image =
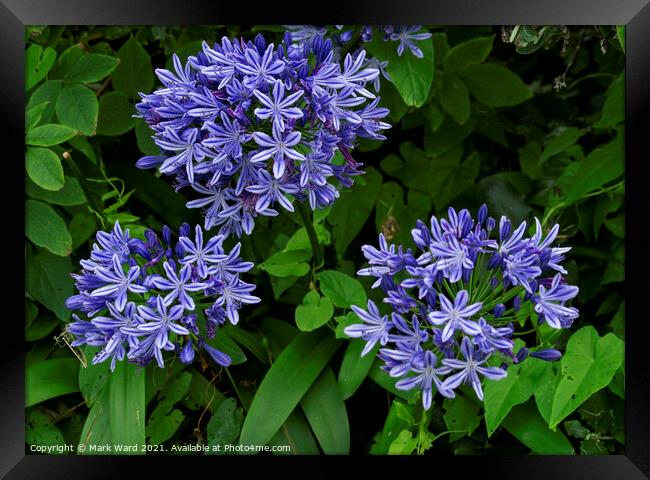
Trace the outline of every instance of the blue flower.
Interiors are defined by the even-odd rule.
[[[285,131],[285,126],[284,119],[299,119],[303,117],[303,111],[299,108],[291,106],[304,94],[304,90],[299,90],[285,98],[285,87],[283,80],[276,80],[273,88],[271,97],[255,89],[253,93],[264,107],[259,107],[254,110],[255,115],[261,119],[266,119],[271,118],[273,121],[273,126],[281,131]]]
[[[474,321],[468,319],[477,313],[481,310],[482,303],[478,302],[467,306],[469,299],[467,290],[461,290],[456,296],[453,305],[443,293],[439,294],[440,310],[429,313],[428,318],[431,323],[437,326],[445,325],[442,334],[442,341],[445,342],[449,340],[459,328],[468,335],[475,335],[480,333],[480,326]]]
[[[155,287],[164,291],[171,290],[164,298],[165,304],[170,305],[174,300],[178,299],[183,307],[188,310],[194,310],[195,304],[188,292],[197,292],[205,289],[208,285],[204,283],[198,283],[192,282],[191,276],[191,265],[184,265],[181,269],[178,275],[167,261],[163,265],[167,278],[160,276],[153,278],[152,282]]]
[[[300,142],[301,134],[295,131],[284,133],[279,128],[276,123],[273,124],[272,137],[262,132],[254,132],[253,137],[256,143],[264,148],[251,157],[251,162],[256,163],[272,158],[274,159],[273,166],[273,173],[275,178],[281,178],[285,171],[287,158],[294,160],[305,160],[304,155],[293,148]]]
[[[389,339],[389,333],[393,326],[393,322],[388,320],[388,315],[381,315],[374,302],[368,299],[366,311],[354,305],[350,309],[365,323],[350,325],[344,329],[344,333],[350,337],[355,338],[361,338],[367,342],[360,356],[364,356],[371,351],[378,341],[382,345],[386,345]]]
[[[564,306],[566,302],[577,296],[579,291],[578,287],[562,284],[562,276],[558,273],[553,278],[550,288],[548,290],[540,283],[538,293],[532,298],[535,303],[535,311],[540,314],[549,326],[556,329],[569,327],[574,319],[578,317],[578,310],[574,307]]]
[[[410,50],[412,54],[418,58],[423,58],[424,54],[418,46],[414,42],[428,39],[433,35],[428,32],[418,33],[421,29],[421,25],[411,25],[413,26],[400,25],[390,35],[391,40],[400,42],[397,51],[398,55],[401,56],[406,48]]]
[[[445,379],[442,384],[442,389],[447,390],[453,390],[463,383],[469,384],[474,390],[479,400],[483,400],[483,388],[478,374],[492,380],[497,380],[507,377],[506,371],[498,367],[483,366],[487,358],[481,356],[476,350],[469,339],[470,338],[464,337],[461,343],[460,352],[465,360],[455,359],[443,359],[442,363],[446,366],[458,371]]]
[[[294,208],[290,201],[286,198],[284,194],[295,194],[299,192],[299,186],[289,183],[282,183],[272,176],[265,170],[261,170],[257,179],[258,183],[247,187],[247,191],[259,195],[255,205],[255,210],[261,212],[267,209],[273,203],[277,201],[287,210],[293,212]]]
[[[183,236],[179,237],[179,243],[182,247],[185,255],[179,260],[182,265],[191,265],[195,267],[200,278],[204,278],[208,275],[210,266],[223,261],[226,257],[221,247],[224,238],[220,235],[216,235],[209,239],[204,246],[203,233],[201,228],[198,224],[195,228],[195,241],[190,240],[188,237]]]
[[[421,362],[414,363],[410,369],[417,375],[404,378],[396,382],[395,387],[400,390],[410,390],[417,387],[422,391],[422,401],[424,408],[428,410],[431,406],[433,395],[433,386],[444,396],[452,399],[455,395],[451,389],[447,388],[437,375],[447,373],[450,369],[440,368],[436,368],[437,360],[436,356],[428,349],[424,354]]]
[[[114,254],[111,266],[113,268],[95,267],[95,276],[106,284],[89,292],[91,297],[106,297],[114,300],[117,311],[122,311],[127,303],[127,292],[142,293],[146,292],[147,288],[134,282],[138,280],[140,273],[140,267],[136,266],[130,267],[127,273],[124,272],[121,263],[117,254]]]

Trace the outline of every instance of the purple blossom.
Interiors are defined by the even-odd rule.
[[[389,339],[389,333],[393,326],[393,322],[388,319],[388,315],[381,315],[374,302],[368,299],[367,306],[367,311],[353,305],[350,309],[365,323],[350,325],[344,329],[344,333],[350,337],[355,338],[361,338],[367,342],[361,354],[363,356],[370,352],[379,341],[381,345],[386,345]]]
[[[437,326],[445,325],[442,334],[442,341],[446,342],[453,336],[457,329],[461,329],[466,335],[475,335],[480,333],[480,326],[469,318],[479,312],[482,306],[480,302],[468,305],[469,297],[466,290],[461,290],[456,296],[453,305],[444,294],[439,294],[440,310],[429,313],[428,319],[433,324]]]

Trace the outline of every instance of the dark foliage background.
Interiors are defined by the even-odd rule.
[[[624,338],[624,239],[623,104],[624,29],[613,27],[506,26],[502,27],[428,27],[433,35],[423,61],[392,62],[391,69],[409,69],[410,86],[391,72],[396,85],[382,79],[381,103],[391,109],[387,142],[362,142],[354,154],[368,172],[330,208],[313,217],[325,252],[325,269],[353,276],[365,261],[359,247],[376,243],[378,231],[394,242],[411,245],[410,230],[416,219],[444,213],[449,206],[474,210],[486,202],[493,216],[508,215],[516,222],[538,216],[546,227],[561,223],[560,241],[573,247],[568,265],[571,283],[579,286],[580,319],[555,342],[564,351],[571,335],[588,325],[595,329],[594,343],[573,354],[581,376],[566,416],[552,420],[544,412],[545,395],[554,395],[553,380],[567,373],[557,365],[529,386],[523,377],[495,404],[486,392],[485,408],[466,394],[452,403],[436,398],[429,431],[422,435],[416,421],[419,401],[396,389],[371,360],[357,361],[359,346],[341,335],[350,310],[337,307],[330,322],[313,333],[332,342],[332,352],[297,397],[302,400],[268,444],[291,445],[294,453],[410,453],[424,444],[435,453],[561,453],[602,454],[623,452],[624,367],[621,352]],[[139,384],[118,386],[104,366],[82,367],[91,352],[70,349],[63,332],[70,315],[62,303],[74,290],[69,274],[88,253],[96,229],[108,229],[116,219],[140,236],[146,227],[200,223],[199,211],[185,209],[186,197],[174,191],[166,179],[134,167],[138,157],[158,153],[145,123],[132,117],[138,92],[150,92],[158,85],[152,70],[170,66],[173,51],[183,59],[224,35],[250,38],[259,32],[277,41],[283,29],[269,26],[150,27],[112,26],[80,27],[33,26],[26,30],[27,79],[26,152],[26,238],[27,444],[44,446],[115,443],[148,443],[149,453],[170,453],[171,445],[236,443],[253,398],[269,369],[297,335],[295,312],[307,292],[321,281],[320,273],[302,269],[311,257],[299,216],[286,214],[258,221],[253,236],[243,238],[243,256],[258,265],[250,276],[263,300],[259,307],[245,309],[240,326],[223,329],[235,365],[225,371],[204,360],[188,368],[174,361],[164,370],[148,367]],[[602,349],[611,344],[621,348],[615,374],[603,374]],[[377,298],[365,277],[348,294]],[[268,397],[268,413],[280,405],[288,390]],[[381,43],[366,46],[373,56],[389,55]]]

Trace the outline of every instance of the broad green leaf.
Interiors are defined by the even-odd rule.
[[[400,433],[404,429],[409,427],[409,425],[399,414],[400,409],[406,408],[404,404],[397,400],[394,400],[386,418],[383,429],[375,436],[373,444],[370,449],[370,454],[379,455],[384,455],[388,454],[390,446]]]
[[[81,449],[77,445],[77,450],[78,454],[85,455],[109,454],[113,452],[100,452],[91,450],[91,445],[104,445],[112,443],[111,421],[109,408],[110,400],[110,388],[104,388],[99,394],[92,406],[85,421],[78,445],[83,445]]]
[[[64,305],[65,300],[74,293],[73,281],[69,274],[73,271],[73,267],[70,258],[53,255],[45,249],[41,249],[33,256],[28,258],[26,264],[26,287],[31,296],[47,308],[55,313],[58,318],[63,321],[68,321],[71,313]]]
[[[134,120],[137,145],[141,152],[145,155],[161,155],[161,149],[155,143],[152,138],[153,132],[142,118],[135,118]]]
[[[25,141],[27,145],[46,147],[57,145],[62,143],[74,137],[78,132],[73,128],[64,125],[54,124],[46,124],[34,128],[27,133]]]
[[[26,109],[25,120],[25,131],[28,132],[37,125],[40,121],[42,117],[45,110],[50,103],[49,101],[45,101]]]
[[[557,425],[595,392],[608,385],[624,359],[624,342],[611,333],[599,338],[597,331],[591,326],[586,326],[573,334],[567,344],[566,350],[561,362],[561,372],[553,398],[550,414],[549,424],[553,429]]]
[[[610,219],[605,219],[603,223],[605,226],[611,233],[620,238],[625,238],[625,213]]]
[[[311,245],[305,227],[302,227],[297,230],[287,242],[283,249],[284,252],[288,252],[298,250],[311,250]],[[321,224],[314,224],[314,228],[320,245],[329,245],[331,242],[331,237],[328,230]]]
[[[126,361],[117,362],[115,370],[110,377],[109,396],[109,409],[112,444],[127,446],[133,445],[137,446],[137,451],[129,453],[143,453],[141,447],[145,442],[145,370]]]
[[[497,174],[480,179],[476,186],[476,190],[482,201],[488,205],[490,212],[498,218],[502,215],[506,215],[512,222],[520,222],[528,218],[531,212],[531,208],[525,199],[525,195],[521,193],[509,182]]]
[[[577,167],[571,172],[565,171],[556,182],[564,191],[562,199],[565,204],[573,203],[584,195],[593,191],[622,175],[624,171],[624,155],[621,134],[618,134],[612,141],[601,147],[596,148],[584,159],[577,162]]]
[[[118,65],[118,60],[112,56],[100,54],[88,54],[80,57],[63,76],[63,81],[67,83],[73,83],[77,82],[84,83],[91,83],[100,81],[109,75]]]
[[[78,130],[83,134],[89,136],[95,135],[97,126],[98,111],[99,107],[97,98],[94,92],[85,86],[80,84],[72,84],[68,85],[64,85],[59,94],[56,104],[56,111],[59,121],[63,124]]]
[[[241,444],[265,445],[281,427],[333,355],[340,344],[326,328],[315,332],[301,333],[286,347],[267,372],[254,397],[243,426],[240,439]]]
[[[64,186],[65,182],[63,168],[60,159],[52,150],[45,148],[35,148],[31,147],[26,150],[25,163],[26,170],[32,182],[45,191],[60,191]]]
[[[470,101],[469,92],[464,82],[454,73],[444,74],[442,81],[439,98],[440,103],[444,110],[451,115],[458,124],[462,125],[470,118]]]
[[[480,159],[476,151],[463,160],[461,160],[462,148],[459,147],[444,155],[438,157],[434,157],[431,161],[433,169],[438,173],[433,182],[431,194],[433,198],[434,204],[437,209],[442,209],[449,205],[455,198],[473,185],[476,177],[478,176],[480,168]]]
[[[65,176],[63,187],[57,191],[51,191],[41,188],[31,181],[27,182],[26,187],[26,193],[31,197],[36,199],[45,201],[52,204],[66,206],[83,205],[87,200],[76,177]]]
[[[410,401],[414,399],[420,390],[414,389],[406,391],[397,389],[395,386],[396,381],[400,379],[390,377],[389,374],[384,371],[380,368],[381,362],[376,358],[368,374],[369,377],[379,385],[386,390],[405,400]]]
[[[568,440],[559,430],[555,431],[551,430],[538,413],[532,402],[515,407],[506,418],[503,422],[503,426],[507,430],[536,454],[545,455],[570,455],[574,454],[573,448]]]
[[[306,262],[311,258],[312,254],[311,250],[295,250],[286,252],[284,251],[277,252],[257,266],[262,270],[266,271],[271,275],[277,277],[285,277],[294,276],[299,277],[304,275],[309,271],[310,267]]]
[[[66,443],[60,430],[53,424],[51,418],[42,410],[37,408],[30,411],[27,415],[25,427],[25,444],[47,447],[54,447],[59,446],[63,447]],[[50,454],[58,454],[57,450],[53,449]]]
[[[471,116],[465,124],[460,125],[449,116],[445,116],[439,127],[435,131],[431,130],[425,131],[424,138],[424,145],[427,156],[440,156],[454,150],[460,146],[467,137],[471,134],[475,127],[475,123]]]
[[[231,338],[241,345],[253,354],[259,361],[265,365],[269,365],[269,360],[267,351],[263,343],[263,337],[257,332],[251,332],[239,326],[225,325],[220,331],[227,331],[229,337]]]
[[[207,409],[212,412],[227,398],[203,375],[196,369],[190,367],[189,371],[192,375],[192,381],[186,398],[184,402],[185,406],[193,410],[203,409]]]
[[[228,334],[228,330],[223,328],[219,328],[215,338],[208,341],[207,343],[230,356],[232,361],[232,365],[238,365],[244,363],[246,360],[246,356],[239,346],[232,340]]]
[[[26,200],[25,232],[26,236],[36,245],[47,248],[48,250],[57,255],[66,256],[70,254],[72,250],[72,240],[65,223],[57,213],[48,205],[42,202],[34,200]]]
[[[413,143],[409,141],[401,144],[399,148],[400,156],[394,154],[390,154],[381,161],[380,165],[383,171],[399,179],[407,188],[428,194],[433,190],[433,184],[439,172],[434,168],[433,162],[431,157]],[[413,175],[414,170],[420,173],[417,175]]]
[[[444,57],[443,66],[446,72],[458,72],[471,65],[479,64],[485,61],[492,49],[494,35],[483,37],[476,37],[461,43],[448,50]]]
[[[470,91],[479,101],[489,106],[498,107],[504,107],[517,105],[533,97],[533,93],[523,82],[519,76],[507,68],[500,65],[488,63],[477,65],[472,65],[468,67],[461,72],[462,77]]]
[[[152,412],[146,424],[146,431],[147,439],[149,444],[161,444],[169,439],[177,431],[185,416],[180,410],[173,408],[177,403],[181,402],[188,392],[192,379],[192,375],[187,372],[182,372],[181,374],[173,378],[163,387],[158,396],[158,403],[156,407]]]
[[[316,290],[310,290],[305,296],[302,304],[297,306],[295,310],[295,318],[296,324],[301,331],[308,332],[312,331],[320,327],[329,321],[332,317],[334,310],[331,299],[326,296],[322,298]]]
[[[568,435],[575,438],[581,439],[585,437],[591,432],[586,428],[577,420],[571,420],[564,422],[564,427]]]
[[[91,363],[95,354],[99,352],[100,348],[85,346],[84,353],[87,363],[87,367],[80,366],[78,378],[79,388],[82,395],[87,405],[92,406],[97,399],[101,396],[103,391],[108,390],[107,386],[111,375],[109,360],[95,365]]]
[[[97,158],[95,153],[92,147],[88,141],[86,137],[78,136],[71,139],[68,143],[74,148],[80,152],[88,159],[94,164],[97,164]]]
[[[213,414],[207,426],[207,435],[208,445],[212,449],[218,445],[234,444],[239,436],[244,416],[242,407],[237,407],[236,399],[228,398],[220,404]],[[210,454],[217,453],[211,450]]]
[[[616,26],[616,34],[620,44],[624,52],[625,52],[625,25],[619,25],[621,26]]]
[[[268,443],[269,446],[283,446],[290,445],[291,452],[273,452],[274,454],[283,455],[315,455],[320,454],[318,446],[308,423],[300,409],[295,409],[287,419],[286,421],[274,436]]]
[[[549,159],[555,155],[565,152],[569,147],[575,144],[581,138],[584,133],[583,131],[575,127],[568,127],[558,135],[552,138],[546,145],[540,156],[538,163],[543,164]]]
[[[311,427],[324,453],[330,455],[338,455],[349,454],[350,444],[350,429],[345,404],[334,375],[330,367],[326,367],[302,399],[300,404]]]
[[[154,82],[151,58],[142,45],[135,37],[130,37],[117,52],[120,63],[113,73],[112,78],[112,83],[115,90],[123,91],[130,99],[139,100],[138,92],[148,92],[152,89]]]
[[[99,102],[99,112],[97,128],[97,134],[101,135],[114,136],[122,135],[133,128],[135,124],[135,120],[132,116],[135,112],[134,106],[127,96],[122,92],[118,91],[114,91],[101,96]]]
[[[50,334],[57,326],[61,325],[59,321],[55,316],[48,312],[45,312],[37,317],[33,322],[26,327],[25,334],[25,341],[32,342],[40,339]]]
[[[610,84],[610,85],[606,93],[605,101],[603,106],[601,119],[593,124],[594,128],[603,128],[612,127],[624,121],[625,119],[625,100],[624,89],[625,85],[623,73]]]
[[[393,83],[401,95],[406,105],[420,107],[426,102],[434,76],[434,55],[433,44],[431,39],[416,42],[417,46],[422,50],[424,57],[419,59],[406,50],[400,57],[397,53],[396,45],[391,42],[384,42],[378,34],[375,39],[364,45],[368,52],[379,59],[388,61],[387,71]]]
[[[369,372],[379,348],[378,344],[362,358],[361,353],[365,346],[366,342],[360,339],[352,339],[349,343],[342,361],[341,367],[339,371],[338,384],[344,399],[350,398],[362,384]]]
[[[370,216],[381,189],[381,176],[373,167],[366,169],[365,179],[366,185],[355,184],[350,190],[341,194],[341,198],[333,205],[327,221],[332,227],[332,234],[334,238],[334,243],[338,258],[342,258],[349,245],[358,234]],[[354,208],[349,207],[354,204]]]
[[[506,377],[498,381],[486,381],[484,389],[485,422],[488,436],[491,436],[514,406],[526,402],[533,394],[541,376],[544,372],[547,364],[541,360],[529,357],[523,363],[516,365],[511,365],[508,369]]]
[[[82,43],[76,43],[69,47],[60,54],[56,63],[52,69],[51,74],[53,78],[63,79],[66,74],[77,62],[83,56],[87,55],[86,48]]]
[[[366,305],[367,297],[362,285],[358,280],[338,271],[332,270],[327,270],[318,273],[317,276],[321,292],[330,299],[335,307],[345,308],[349,308],[353,305],[362,306]]]
[[[29,110],[35,106],[49,101],[43,112],[40,121],[46,123],[51,120],[55,112],[55,107],[58,96],[62,86],[62,80],[48,80],[36,89],[32,94],[27,104],[26,109]]]
[[[479,415],[480,405],[475,401],[464,395],[460,395],[453,399],[446,398],[443,403],[445,411],[443,418],[447,429],[451,432],[449,441],[453,442],[461,438],[465,435],[471,436],[474,431],[478,428],[481,422],[481,418]],[[489,384],[500,382],[486,382],[486,386]]]
[[[25,387],[25,403],[27,407],[37,404],[46,400],[71,393],[78,392],[79,388],[77,380],[79,361],[75,358],[68,357],[48,360],[28,366],[26,370]]]
[[[67,225],[68,230],[72,238],[72,250],[74,251],[86,242],[90,237],[96,233],[97,227],[95,217],[89,212],[81,212],[75,214]]]
[[[56,50],[50,47],[43,48],[42,46],[33,43],[27,50],[25,54],[25,90],[28,91],[39,82],[45,78],[54,64],[57,55]]]
[[[392,455],[409,455],[416,450],[418,441],[409,430],[402,430],[389,446],[387,454]]]

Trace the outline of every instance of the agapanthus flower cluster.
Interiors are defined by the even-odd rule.
[[[218,365],[227,366],[232,362],[230,357],[210,344],[219,329],[226,321],[236,325],[239,320],[239,310],[243,305],[257,303],[261,299],[251,294],[256,286],[240,280],[240,275],[253,267],[253,263],[244,261],[239,257],[240,247],[239,243],[228,252],[223,249],[224,236],[218,235],[206,239],[199,224],[192,231],[187,223],[179,227],[179,236],[175,237],[166,225],[162,231],[162,239],[152,230],[145,230],[145,240],[134,238],[116,222],[112,231],[98,231],[89,259],[81,260],[81,274],[72,274],[79,292],[66,300],[66,308],[86,314],[84,320],[75,314],[67,329],[74,337],[73,346],[87,345],[101,348],[91,362],[95,364],[110,360],[111,371],[115,369],[116,362],[125,360],[144,367],[154,359],[160,367],[164,367],[164,351],[176,352],[183,363],[191,364],[197,351],[204,350]]]
[[[175,72],[157,68],[156,73],[164,87],[146,96],[135,107],[154,132],[154,141],[163,150],[161,155],[144,157],[136,164],[141,168],[156,168],[164,174],[174,176],[177,189],[190,186],[200,197],[187,203],[188,208],[204,208],[206,231],[217,225],[223,236],[250,234],[257,215],[274,216],[279,214],[274,208],[278,204],[288,211],[294,211],[292,200],[309,203],[312,209],[328,206],[339,196],[339,188],[351,186],[360,166],[351,155],[358,137],[383,140],[382,131],[391,126],[381,120],[388,114],[388,109],[379,106],[379,98],[367,87],[379,77],[379,69],[366,67],[366,55],[364,51],[346,55],[342,63],[334,60],[331,40],[321,38],[316,41],[295,41],[287,31],[281,44],[268,43],[260,34],[252,41],[224,39],[212,46],[204,41],[201,53],[190,57],[184,66],[175,54],[173,60]]]
[[[559,224],[544,233],[540,222],[535,218],[535,234],[526,236],[526,221],[516,227],[504,216],[496,223],[483,204],[475,221],[467,210],[448,209],[448,218],[431,217],[430,227],[418,220],[411,234],[417,250],[388,244],[382,233],[379,237],[379,248],[365,244],[362,250],[370,266],[359,271],[357,275],[377,277],[372,288],[381,287],[386,295],[384,301],[390,308],[390,314],[382,314],[371,300],[365,309],[355,305],[351,308],[363,322],[346,327],[345,332],[348,336],[365,340],[364,356],[380,343],[378,356],[384,363],[382,368],[393,377],[400,377],[395,387],[404,390],[421,389],[424,408],[430,408],[435,391],[448,398],[455,397],[455,390],[462,384],[471,385],[479,399],[483,399],[483,379],[498,380],[506,376],[508,365],[523,361],[528,355],[546,360],[556,360],[562,355],[558,350],[539,345],[514,350],[515,329],[521,326],[520,320],[529,318],[534,329],[545,323],[553,329],[569,328],[578,315],[578,309],[566,304],[578,294],[578,287],[566,284],[567,271],[561,264],[570,247],[552,246],[559,232]]]

